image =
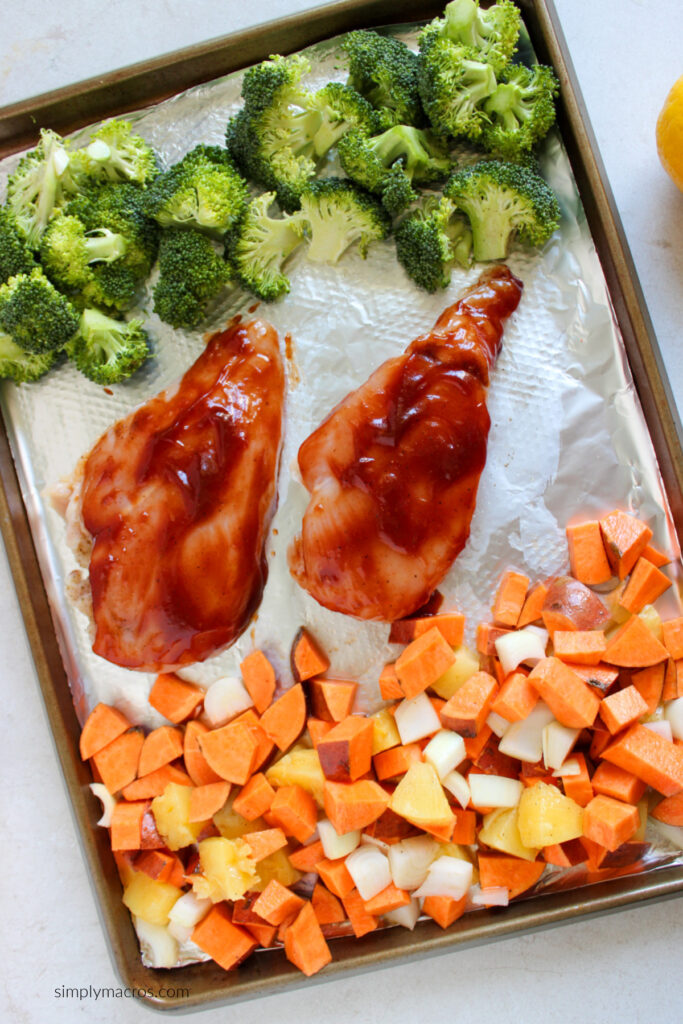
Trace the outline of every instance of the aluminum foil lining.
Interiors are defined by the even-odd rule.
[[[652,445],[569,162],[558,133],[553,130],[543,146],[541,169],[560,199],[561,227],[541,252],[514,246],[507,263],[525,285],[521,305],[506,326],[502,351],[492,377],[488,403],[493,427],[468,544],[440,586],[447,606],[467,613],[467,636],[472,641],[477,623],[488,617],[499,574],[511,566],[538,580],[568,569],[565,528],[570,518],[595,517],[618,506],[643,518],[654,529],[654,543],[671,554],[677,586],[669,592],[669,612],[675,615],[681,580],[680,550]],[[359,709],[373,711],[380,703],[377,681],[382,665],[394,659],[399,649],[388,643],[388,625],[360,622],[322,608],[292,580],[287,568],[286,549],[299,527],[309,497],[297,476],[296,455],[299,445],[343,396],[363,382],[382,361],[399,353],[477,278],[482,268],[454,269],[449,289],[432,296],[415,287],[398,264],[392,240],[373,245],[366,261],[352,250],[334,267],[310,264],[299,248],[288,265],[292,291],[277,303],[260,305],[257,313],[274,323],[287,350],[288,387],[278,506],[267,545],[268,580],[258,612],[248,630],[231,648],[179,674],[205,686],[221,676],[238,674],[239,662],[255,647],[263,649],[274,664],[284,687],[291,683],[288,652],[300,626],[308,626],[332,659],[331,675],[361,680]],[[179,378],[203,349],[205,331],[222,328],[233,315],[251,316],[256,300],[239,289],[226,292],[199,331],[178,331],[161,322],[152,311],[151,278],[140,306],[155,346],[155,357],[130,381],[106,392],[65,364],[33,385],[1,384],[0,398],[67,671],[80,720],[98,700],[115,704],[135,721],[153,727],[162,721],[146,702],[153,676],[116,667],[92,653],[89,620],[65,598],[65,581],[77,565],[66,543],[64,522],[50,506],[44,491],[68,473],[110,424]],[[170,165],[198,143],[223,144],[227,119],[240,107],[241,71],[200,86],[127,117]],[[312,68],[308,83],[312,89],[347,76],[337,37],[306,49]],[[18,161],[14,155],[0,162],[0,192]],[[416,28],[393,30],[416,50]],[[655,863],[670,862],[672,846],[665,843]],[[332,158],[321,173],[332,174],[340,170]],[[472,163],[477,154],[463,150],[459,158]]]

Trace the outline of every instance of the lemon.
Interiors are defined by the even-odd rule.
[[[673,86],[658,117],[656,129],[656,138],[659,157],[663,166],[678,188],[683,192],[683,74]]]

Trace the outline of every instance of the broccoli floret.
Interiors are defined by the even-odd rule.
[[[68,356],[82,373],[97,384],[110,385],[127,379],[143,364],[150,354],[147,335],[142,326],[142,321],[134,319],[127,322],[114,319],[98,310],[86,308],[81,315],[76,333],[65,347]]]
[[[58,211],[49,224],[41,240],[40,257],[44,271],[53,283],[64,292],[84,290],[94,276],[90,265],[99,262],[110,263],[124,256],[127,249],[126,237],[103,227],[87,233],[82,221],[77,217]]]
[[[455,173],[445,185],[444,193],[469,219],[473,236],[473,252],[476,260],[494,260],[506,258],[513,235],[531,246],[541,246],[551,237],[559,222],[559,206],[555,194],[543,178],[530,167],[501,161],[482,161]]]
[[[444,17],[431,24],[438,25],[441,35],[452,42],[466,46],[478,52],[481,59],[492,66],[496,74],[501,70],[515,50],[521,27],[521,17],[519,9],[512,0],[502,0],[484,10],[479,7],[479,0],[451,0],[444,10]]]
[[[300,79],[310,68],[308,61],[300,56],[282,57],[277,55],[246,71],[242,91],[244,106],[228,124],[226,142],[229,152],[245,176],[277,194],[281,208],[291,213],[298,209],[302,189],[315,174],[317,162],[347,129],[358,126],[369,128],[375,124],[372,108],[345,86],[330,85],[314,94],[299,86]]]
[[[342,45],[348,56],[350,73],[349,84],[362,95],[376,108],[384,113],[390,112],[390,119],[384,126],[389,127],[391,123],[412,125],[419,128],[426,123],[418,91],[418,66],[417,57],[404,42],[371,30],[357,30],[349,33]]]
[[[145,184],[152,180],[159,172],[159,165],[154,151],[140,135],[133,132],[131,122],[119,119],[113,119],[106,122],[90,136],[90,141],[84,152],[88,173],[97,180],[115,182],[130,182]]]
[[[398,260],[415,283],[429,293],[448,287],[454,262],[466,268],[472,260],[472,233],[465,217],[458,213],[453,202],[447,198],[428,197],[425,202],[402,221],[396,231],[395,239]]]
[[[146,216],[144,205],[144,191],[136,185],[107,183],[100,185],[92,185],[70,201],[64,208],[65,216],[77,218],[82,224],[86,235],[93,239],[99,237],[101,246],[106,248],[106,240],[116,245],[112,236],[120,236],[125,242],[125,251],[110,262],[89,262],[86,283],[77,286],[81,291],[80,300],[85,305],[103,306],[107,309],[122,311],[130,307],[134,301],[139,287],[149,274],[157,253],[159,229],[155,222]],[[57,255],[53,256],[46,268],[50,274],[59,273]],[[55,283],[68,287],[68,283],[61,276]]]
[[[234,167],[226,149],[215,146],[198,145],[178,163],[157,177],[146,191],[144,202],[148,214],[162,226],[192,227],[220,236],[239,218],[248,198],[248,185]]]
[[[412,182],[425,183],[445,177],[451,168],[451,162],[443,145],[436,137],[425,131],[407,125],[397,125],[374,137],[360,130],[349,131],[338,143],[338,153],[343,169],[354,181],[372,193],[379,196],[388,212],[394,215],[407,207],[417,196],[412,186]]]
[[[50,130],[42,129],[38,146],[21,159],[15,172],[8,178],[7,193],[7,204],[20,230],[26,238],[31,249],[38,249],[40,239],[55,208],[61,200],[63,193],[62,179],[69,164],[69,154],[64,141],[58,134]]]
[[[159,251],[159,278],[153,292],[155,313],[164,321],[177,328],[193,329],[203,320],[208,304],[229,282],[229,269],[225,261],[217,251],[211,239],[197,231],[171,228],[162,233]]]
[[[499,83],[493,94],[484,102],[484,110],[490,119],[483,129],[482,142],[485,147],[505,159],[512,160],[519,159],[547,134],[555,119],[554,98],[559,90],[559,84],[552,69],[542,65],[535,65],[531,68],[518,64],[509,64],[499,76]]]
[[[15,275],[0,287],[0,329],[9,335],[17,345],[29,352],[42,353],[61,349],[75,332],[78,322],[78,314],[68,299],[57,291],[40,268],[36,267],[28,274]]]
[[[494,91],[497,84],[492,66],[482,60],[476,51],[450,41],[427,29],[420,38],[419,77],[420,93],[425,110],[434,129],[439,133],[457,136],[463,135],[474,141],[478,140],[488,119],[482,104]]]
[[[335,178],[317,179],[308,184],[301,195],[301,211],[296,215],[296,225],[308,235],[309,243],[306,255],[309,260],[315,262],[336,263],[350,246],[358,241],[361,254],[365,259],[369,245],[374,241],[386,238],[390,231],[391,221],[379,202],[351,181]]]
[[[9,335],[0,330],[0,378],[9,378],[18,383],[35,381],[44,375],[52,366],[57,358],[57,352],[51,351],[40,353],[28,352],[15,343]]]
[[[0,212],[0,285],[13,276],[22,273],[30,273],[36,266],[34,256],[8,207],[1,207]]]
[[[302,241],[300,230],[294,217],[272,218],[267,214],[276,197],[274,192],[263,194],[252,201],[246,209],[240,221],[226,237],[226,256],[235,275],[242,286],[265,301],[273,301],[290,290],[290,283],[282,269],[289,256]]]

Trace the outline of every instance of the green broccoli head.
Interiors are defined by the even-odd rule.
[[[482,60],[477,51],[452,42],[429,29],[422,34],[420,41],[421,50],[419,58],[419,81],[420,93],[425,110],[434,129],[439,133],[466,137],[474,141],[479,140],[488,118],[482,105],[495,90],[497,82],[492,66]]]
[[[320,112],[321,122],[313,138],[314,154],[317,159],[325,155],[339,140],[350,129],[362,129],[372,133],[379,128],[379,120],[373,106],[351,86],[332,81],[312,95],[309,101],[311,108]]]
[[[9,207],[0,207],[0,285],[13,276],[22,273],[30,273],[36,266],[34,256]]]
[[[376,108],[385,114],[389,112],[391,116],[383,125],[387,127],[392,123],[412,125],[418,127],[426,124],[418,90],[418,68],[417,57],[403,41],[371,30],[357,30],[349,33],[342,44],[349,61],[349,84]]]
[[[474,256],[476,260],[499,260],[507,256],[511,240],[515,236],[531,246],[542,246],[558,227],[560,211],[556,196],[544,179],[529,166],[499,161],[482,161],[455,173],[446,184],[443,192],[469,219],[472,231]]]
[[[66,353],[84,375],[97,384],[110,385],[128,379],[146,360],[150,353],[147,335],[143,329],[141,320],[120,321],[115,319],[95,309],[86,308],[80,318],[77,332],[66,345]]]
[[[144,201],[147,214],[163,227],[190,227],[220,236],[239,218],[248,198],[248,185],[235,168],[226,150],[221,147],[198,145],[178,163],[157,177],[145,192]]]
[[[458,213],[453,202],[444,196],[439,199],[430,196],[404,219],[396,230],[395,240],[398,261],[417,285],[431,293],[448,286],[454,262],[466,268],[472,260],[472,233],[465,217]]]
[[[299,230],[305,231],[309,239],[306,255],[309,260],[315,262],[336,263],[350,246],[357,242],[362,256],[366,256],[369,245],[374,241],[386,238],[391,228],[391,221],[379,202],[350,180],[335,178],[317,179],[308,184],[301,195],[301,211],[295,216]]]
[[[217,251],[212,240],[205,235],[193,230],[170,228],[162,233],[159,251],[159,278],[153,292],[155,313],[164,321],[177,328],[194,329],[204,318],[208,304],[229,282],[229,269],[225,261]]]
[[[0,330],[9,335],[14,342],[26,351],[40,354],[62,349],[76,330],[78,323],[78,314],[68,299],[57,291],[40,268],[36,267],[28,274],[15,275],[0,287]]]
[[[269,211],[276,198],[275,192],[261,194],[249,204],[239,222],[226,237],[226,257],[236,278],[243,287],[265,301],[273,301],[290,290],[290,283],[282,268],[293,251],[302,241],[300,228],[294,217],[273,218],[269,216]]]
[[[145,185],[159,173],[159,166],[156,155],[147,142],[138,134],[134,133],[130,122],[119,119],[113,119],[104,123],[98,130],[91,134],[89,143],[85,150],[86,167],[89,175],[100,181],[121,182],[132,182]]]
[[[30,248],[37,249],[42,235],[53,212],[63,196],[63,178],[68,167],[70,158],[65,141],[56,133],[50,130],[41,129],[39,145],[21,159],[15,171],[8,179],[7,192],[7,204],[18,227],[25,237]]]
[[[52,367],[58,356],[57,351],[48,351],[39,353],[29,352],[17,345],[9,335],[0,330],[0,378],[8,378],[13,380],[17,383],[26,383],[36,381],[46,373]]]
[[[479,0],[451,0],[444,10],[444,18],[438,22],[442,36],[454,43],[469,47],[478,52],[482,60],[491,65],[497,75],[515,51],[521,27],[521,16],[518,6],[511,0],[500,0],[483,11],[479,5]]]
[[[124,256],[128,247],[125,237],[104,227],[88,233],[78,217],[58,211],[51,220],[41,240],[40,257],[43,269],[52,282],[61,290],[68,292],[80,291],[90,283],[94,276],[91,265],[99,262],[110,263]]]
[[[507,160],[519,159],[547,134],[555,119],[554,97],[559,93],[559,84],[552,69],[542,65],[526,66],[519,64],[508,64],[500,75],[497,87],[483,105],[489,120],[483,128],[482,143],[487,149]]]

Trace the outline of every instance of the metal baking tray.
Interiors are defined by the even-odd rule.
[[[173,987],[190,993],[181,1000],[142,994],[158,988],[159,972],[143,966],[129,913],[121,902],[121,888],[106,831],[95,826],[100,811],[89,791],[90,771],[78,756],[79,728],[4,423],[0,432],[0,524],[50,724],[96,900],[116,968],[123,983],[157,1009],[182,1010],[274,994],[279,991],[491,941],[682,894],[683,867],[671,867],[520,901],[503,910],[487,910],[465,916],[445,932],[433,923],[420,923],[413,933],[396,927],[369,934],[362,940],[343,938],[334,941],[334,962],[309,981],[276,949],[262,952],[230,974],[209,962],[173,970]],[[347,0],[211,41],[0,109],[0,157],[33,145],[42,126],[68,132],[110,116],[149,105],[201,83],[258,62],[273,52],[286,54],[350,29],[427,20],[442,13],[443,2],[397,0]],[[539,60],[553,65],[562,85],[557,119],[572,166],[657,457],[679,540],[683,542],[683,434],[636,274],[599,156],[552,0],[517,0]]]

